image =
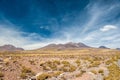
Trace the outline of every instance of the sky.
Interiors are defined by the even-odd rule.
[[[120,48],[120,0],[0,0],[0,46],[7,44],[11,44],[18,47],[21,47],[27,50],[40,48],[48,44],[55,43],[59,44],[57,43],[76,42],[81,42],[93,47],[97,47],[102,45],[106,46],[110,48]]]

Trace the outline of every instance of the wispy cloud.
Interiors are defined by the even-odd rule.
[[[39,33],[34,32],[30,33],[29,32],[25,32],[22,30],[18,29],[18,25],[17,27],[16,25],[11,23],[8,19],[4,19],[4,22],[6,23],[2,24],[0,22],[0,45],[8,44],[12,44],[16,46],[25,48],[26,49],[34,49],[39,48],[48,44],[53,43],[65,43],[70,41],[77,42],[83,42],[91,46],[95,46],[106,45],[112,47],[120,47],[119,42],[120,44],[120,33],[119,35],[120,27],[120,19],[119,15],[120,11],[120,1],[118,0],[110,0],[108,3],[104,2],[106,0],[97,0],[99,1],[94,0],[90,0],[89,4],[86,6],[82,12],[78,11],[75,11],[79,13],[66,13],[67,16],[63,16],[63,17],[62,21],[60,20],[61,16],[58,16],[59,20],[59,22],[57,18],[52,18],[47,20],[50,20],[46,23],[48,24],[43,25],[40,23],[39,22],[39,17],[36,19],[38,19],[37,24],[35,22],[35,25],[39,25],[37,27],[42,30],[42,29],[49,30],[53,33],[51,37],[47,38],[42,37]],[[63,22],[63,23],[59,23],[61,22]],[[75,18],[77,19],[72,19]],[[33,23],[34,25],[34,20]],[[66,23],[67,21],[67,24],[64,23]],[[47,21],[46,19],[45,21]],[[37,31],[39,31],[38,29]]]
[[[97,27],[99,27],[108,23],[108,24],[112,24],[110,23],[115,24],[117,24],[115,23],[117,22],[116,19],[115,17],[119,14],[120,7],[119,3],[120,3],[119,1],[111,1],[113,2],[106,4],[108,5],[104,4],[106,2],[102,1],[97,1],[99,2],[95,1],[93,1],[95,2],[91,1],[86,8],[87,10],[88,16],[89,14],[88,19],[84,25],[83,24],[83,29],[81,33],[83,34],[90,30],[97,29]],[[115,20],[116,22],[115,21],[114,23]]]
[[[49,26],[40,26],[40,29],[44,29],[49,30]]]
[[[68,35],[66,36],[70,39],[69,40],[75,41],[79,41],[84,42],[89,45],[95,46],[106,45],[110,45],[108,46],[113,48],[118,47],[120,47],[119,45],[120,41],[119,27],[120,27],[119,23],[119,19],[118,15],[120,12],[120,1],[116,0],[117,1],[113,1],[106,4],[105,3],[104,1],[92,1],[86,6],[85,10],[85,14],[87,14],[85,19],[86,19],[86,22],[81,25],[79,23],[81,22],[75,23],[77,24],[72,26],[74,27],[69,28],[65,31],[64,35]],[[81,14],[76,17],[80,18]]]
[[[103,26],[101,29],[100,27],[100,31],[103,31],[104,32],[117,29],[117,27],[113,25],[107,25]]]
[[[62,39],[54,37],[54,38],[49,39],[41,37],[39,34],[35,33],[31,33],[23,32],[20,30],[14,28],[10,28],[9,29],[10,25],[9,26],[7,25],[0,25],[0,45],[10,44],[14,45],[18,47],[21,47],[27,50],[34,49],[36,49],[44,46],[51,43],[65,43],[66,41],[64,38],[62,41]]]
[[[9,26],[4,25],[0,25],[0,45],[9,44],[16,45],[14,46],[22,47],[26,49],[30,49],[25,47],[25,46],[31,44],[38,42],[37,40],[41,40],[43,38],[39,36],[41,35],[39,35],[35,33],[26,33],[19,30],[12,28],[7,27]]]

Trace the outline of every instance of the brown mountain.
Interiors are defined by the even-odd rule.
[[[77,49],[86,48],[90,48],[90,47],[82,43],[78,43],[68,42],[70,43],[62,44],[50,44],[46,46],[41,48],[42,49],[62,49],[60,50],[65,49]]]
[[[115,48],[118,50],[120,50],[120,48]]]
[[[109,49],[109,48],[105,46],[101,46],[98,48],[105,49]]]
[[[12,45],[2,45],[4,46],[0,46],[0,50],[5,51],[20,51],[25,49],[17,47],[16,47]]]

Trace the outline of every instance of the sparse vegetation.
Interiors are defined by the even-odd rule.
[[[40,75],[37,77],[37,80],[44,80],[51,77],[48,73],[44,73]]]
[[[36,74],[31,70],[31,69],[24,66],[23,65],[20,76],[22,79],[26,79],[28,76],[32,76]]]
[[[4,75],[1,71],[0,73],[0,78],[3,77],[4,77]]]
[[[55,77],[61,74],[63,72],[58,71],[57,72],[49,73],[43,73],[38,76],[37,75],[37,80],[43,80],[53,77]]]
[[[105,71],[101,69],[97,72],[103,74],[104,72]]]
[[[81,63],[80,60],[77,59],[75,62],[77,65],[78,66],[80,66]]]
[[[90,71],[95,74],[97,74],[97,71],[95,70]]]
[[[46,51],[38,51],[37,53],[33,51],[28,52],[30,51],[21,52],[19,55],[18,52],[8,52],[4,54],[2,53],[0,53],[1,60],[0,63],[0,72],[1,70],[0,76],[0,80],[5,79],[3,80],[8,80],[8,78],[11,80],[19,80],[19,79],[23,80],[28,79],[35,76],[36,75],[40,72],[41,74],[38,76],[37,77],[38,80],[52,79],[56,79],[57,80],[59,78],[62,80],[66,80],[71,79],[71,80],[78,77],[82,77],[82,76],[87,73],[91,73],[95,74],[90,76],[92,76],[97,80],[97,76],[101,76],[105,79],[103,80],[119,80],[120,78],[119,76],[120,72],[120,68],[118,65],[118,60],[120,60],[120,52],[116,51],[101,51],[105,53],[103,53],[102,54],[100,50],[94,50],[90,52],[88,51],[90,50],[68,50],[62,51],[64,50],[54,51],[50,50]],[[102,80],[102,78],[100,77],[101,79]]]
[[[35,61],[33,60],[29,60],[29,61],[31,65],[35,65]]]
[[[25,73],[21,73],[20,76],[22,79],[26,79],[27,78],[27,74]]]
[[[100,61],[93,61],[93,63],[91,63],[89,67],[97,67],[101,64]]]
[[[32,72],[31,69],[24,66],[23,65],[21,72],[24,73],[31,73]]]
[[[109,71],[109,75],[103,79],[106,80],[119,80],[120,78],[120,67],[119,67],[114,63],[109,66],[108,67]]]

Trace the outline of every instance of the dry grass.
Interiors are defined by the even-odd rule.
[[[36,78],[39,80],[43,80],[47,79],[58,78],[58,77],[62,79],[64,78],[66,80],[71,79],[69,80],[76,78],[76,77],[80,77],[84,74],[88,72],[91,72],[96,75],[96,76],[100,74],[103,76],[104,80],[118,80],[120,72],[119,67],[116,65],[118,60],[120,59],[120,51],[107,49],[84,49],[80,50],[58,50],[46,50],[28,51],[23,51],[17,52],[19,51],[13,52],[0,52],[0,58],[4,59],[2,60],[0,66],[2,66],[0,70],[1,70],[1,74],[0,72],[1,78],[3,78],[5,80],[16,80],[27,79],[33,76],[39,74],[37,73],[41,72],[43,73]],[[103,69],[101,69],[101,66],[106,69],[110,73],[107,75],[104,73],[107,72]],[[116,77],[111,77],[111,76],[115,76]],[[93,79],[96,80],[97,80],[97,78]],[[52,71],[51,72],[51,73],[48,72]],[[65,75],[62,75],[63,74]]]

